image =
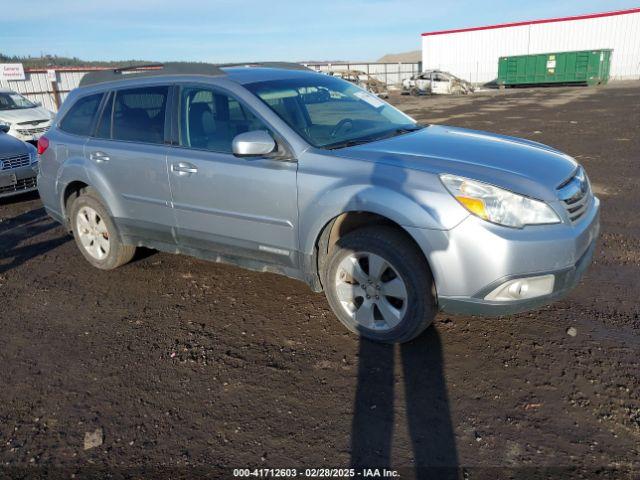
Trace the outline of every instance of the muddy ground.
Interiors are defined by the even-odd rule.
[[[127,475],[144,467],[146,475],[232,477],[232,467],[311,467],[394,466],[406,478],[413,477],[414,466],[464,466],[471,469],[458,478],[493,478],[510,472],[520,479],[537,473],[568,474],[630,478],[640,470],[640,214],[640,83],[628,83],[599,88],[556,88],[481,93],[467,98],[392,97],[391,101],[421,121],[451,124],[530,138],[569,152],[585,165],[602,204],[602,234],[592,267],[569,298],[536,312],[493,319],[440,314],[433,327],[419,339],[400,348],[361,342],[337,323],[322,294],[312,294],[304,284],[271,274],[260,274],[181,256],[148,252],[133,263],[110,273],[95,270],[84,261],[71,238],[45,214],[36,194],[0,201],[0,465],[0,475],[29,475],[46,472],[94,474],[102,469]],[[444,478],[446,470],[422,470],[423,477]],[[85,450],[85,433],[94,432],[95,447]]]

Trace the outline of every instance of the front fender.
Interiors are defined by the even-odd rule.
[[[361,211],[380,215],[402,226],[436,230],[448,230],[460,223],[469,214],[446,190],[436,175],[426,172],[393,165],[308,152],[299,160],[298,181],[299,237],[300,249],[307,254],[313,253],[316,240],[325,225],[332,219],[345,212]]]
[[[307,204],[301,214],[300,228],[301,236],[300,240],[304,252],[308,254],[313,252],[317,238],[324,226],[334,218],[344,213],[351,212],[367,212],[382,216],[402,226],[434,229],[441,230],[442,226],[430,208],[420,204],[414,199],[401,193],[385,188],[366,185],[349,185],[329,191]]]

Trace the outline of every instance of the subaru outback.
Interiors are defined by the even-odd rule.
[[[432,321],[438,310],[488,316],[509,314],[538,307],[564,296],[578,281],[591,259],[599,229],[599,201],[593,194],[585,171],[570,155],[532,141],[448,126],[422,125],[378,97],[343,79],[316,73],[294,64],[271,63],[246,65],[168,64],[134,70],[120,69],[89,73],[68,97],[48,133],[39,140],[40,165],[39,190],[48,214],[72,231],[81,254],[98,269],[114,269],[132,260],[137,246],[185,254],[260,271],[275,272],[306,282],[314,292],[324,291],[331,309],[346,327],[364,337],[385,342],[405,342],[419,335]]]

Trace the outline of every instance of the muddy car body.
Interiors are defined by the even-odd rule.
[[[369,92],[340,79],[291,66],[228,67],[197,65],[162,68],[152,73],[106,72],[92,74],[69,96],[49,133],[40,142],[40,193],[48,213],[71,230],[84,257],[97,268],[112,269],[130,261],[138,245],[230,263],[257,270],[275,272],[305,281],[314,291],[324,291],[334,312],[347,328],[377,341],[402,342],[418,336],[432,321],[437,309],[487,315],[500,315],[534,308],[563,296],[576,284],[590,261],[599,228],[599,201],[592,193],[584,170],[572,157],[536,142],[446,126],[423,126]]]

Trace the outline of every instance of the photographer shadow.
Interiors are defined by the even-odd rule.
[[[458,479],[458,458],[444,375],[441,341],[437,330],[432,327],[416,340],[399,346],[403,377],[408,427],[413,453],[413,465],[416,478]],[[395,349],[393,345],[380,344],[360,339],[358,381],[355,400],[355,409],[352,425],[351,452],[351,467],[356,468],[391,468],[391,453],[394,424],[394,365]]]
[[[27,262],[32,259],[47,253],[72,239],[66,232],[45,240],[33,242],[33,239],[60,227],[58,223],[50,219],[43,208],[38,208],[4,220],[0,225],[0,274],[3,274]]]

